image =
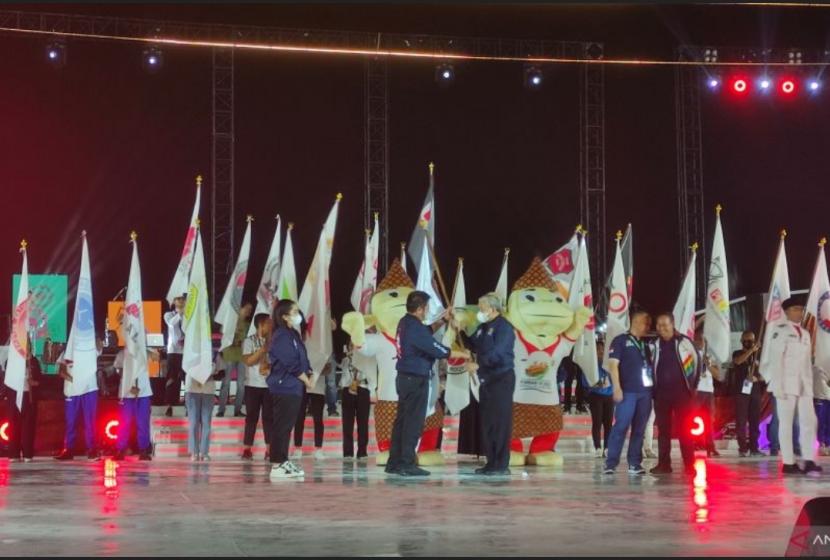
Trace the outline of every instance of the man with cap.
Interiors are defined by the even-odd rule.
[[[771,330],[767,351],[762,358],[760,371],[768,383],[769,390],[775,396],[779,418],[779,437],[783,459],[782,473],[787,474],[798,474],[822,471],[821,467],[815,464],[816,415],[812,402],[814,381],[811,361],[812,345],[809,332],[801,326],[803,320],[805,302],[803,296],[792,296],[782,303],[785,317],[769,326]],[[793,449],[793,423],[796,409],[800,425],[800,440],[804,461],[803,470],[795,461]]]

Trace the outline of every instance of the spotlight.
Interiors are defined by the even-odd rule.
[[[742,78],[738,78],[732,81],[732,89],[735,93],[742,94],[747,91],[747,81]]]
[[[718,62],[718,53],[717,49],[708,48],[704,50],[704,62],[710,63],[714,63]]]
[[[794,93],[796,88],[795,83],[792,79],[786,79],[781,82],[780,86],[781,92],[787,95],[790,95]]]
[[[149,47],[143,51],[142,59],[144,68],[150,72],[155,72],[161,69],[163,62],[163,55],[161,50],[155,47]]]
[[[717,89],[720,85],[720,80],[716,77],[710,77],[707,81],[707,85],[709,89],[713,90]]]
[[[455,72],[452,64],[444,63],[437,66],[435,70],[435,79],[438,84],[443,86],[447,86],[452,83],[455,77]]]
[[[540,68],[536,66],[525,66],[524,71],[524,84],[527,89],[533,90],[537,90],[541,88],[543,81],[543,74]]]
[[[46,48],[46,56],[49,63],[56,67],[63,67],[66,63],[66,44],[60,41],[51,41]]]
[[[793,49],[788,52],[788,58],[787,62],[790,64],[802,64],[802,51],[795,49]]]
[[[808,89],[812,92],[817,92],[820,88],[820,83],[817,79],[813,79],[808,81]]]
[[[771,82],[767,77],[763,78],[759,81],[759,85],[760,89],[765,91],[769,89]]]

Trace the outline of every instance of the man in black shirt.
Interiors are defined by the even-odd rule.
[[[739,445],[739,454],[742,458],[748,455],[755,457],[764,455],[759,449],[759,430],[762,398],[764,390],[764,385],[758,370],[758,359],[760,355],[760,345],[756,343],[755,333],[747,329],[742,335],[741,339],[742,349],[734,351],[728,386],[730,394],[735,398],[736,433]],[[747,421],[749,425],[749,438],[747,438]]]

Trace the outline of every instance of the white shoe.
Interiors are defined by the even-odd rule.
[[[293,477],[293,471],[290,471],[288,467],[289,463],[288,462],[278,465],[274,465],[271,470],[269,476],[271,480],[278,480],[287,479]]]
[[[33,462],[33,458],[24,458],[23,461],[25,463],[29,463]]]
[[[300,460],[303,456],[303,452],[302,448],[295,448],[291,455],[291,459]]]
[[[197,454],[193,454],[190,459],[192,463],[193,462],[197,462],[200,461],[200,456]]]
[[[643,455],[644,457],[649,459],[653,459],[657,458],[657,456],[653,450],[649,449],[644,449],[643,451]]]
[[[595,458],[602,458],[603,456],[603,450],[600,448],[596,448],[594,454]]]
[[[289,477],[304,477],[305,474],[303,469],[297,466],[291,461],[287,461],[287,462],[283,464],[284,468],[289,472]]]
[[[210,461],[211,459],[209,455],[202,455],[201,458],[202,461]]]
[[[318,449],[314,452],[313,456],[315,460],[324,460],[325,458],[325,454],[322,449]]]

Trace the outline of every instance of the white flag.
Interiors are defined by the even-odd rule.
[[[212,374],[213,364],[211,337],[211,323],[208,303],[209,299],[205,266],[204,250],[200,231],[197,229],[195,252],[190,278],[184,316],[184,348],[182,360],[182,366],[186,374],[190,376],[199,383],[205,383]]]
[[[434,164],[429,163],[429,187],[421,210],[418,219],[411,235],[408,250],[409,254],[416,266],[416,270],[419,270],[422,249],[421,245],[428,239],[431,244],[435,247],[435,202],[434,191],[435,187],[434,176]],[[421,234],[426,229],[427,237]]]
[[[131,396],[130,392],[133,387],[140,388],[141,385],[149,386],[149,376],[147,358],[146,336],[144,320],[140,266],[137,246],[137,242],[133,236],[133,245],[131,265],[125,299],[121,326],[125,341],[124,360],[119,398],[127,398]]]
[[[784,316],[782,303],[791,296],[787,261],[785,247],[785,234],[782,233],[771,279],[765,311],[765,318],[766,326],[762,343],[760,362],[762,364],[766,363],[768,343],[772,335],[770,324],[781,320]]]
[[[270,315],[278,289],[280,269],[281,231],[281,218],[277,216],[277,224],[276,229],[268,255],[261,279],[257,289],[256,298],[257,301],[254,316],[262,313]],[[248,332],[248,336],[252,335],[256,329],[252,319]]]
[[[721,364],[730,361],[730,336],[731,332],[728,275],[725,247],[720,217],[720,210],[718,210],[710,263],[707,290],[704,325],[704,337],[707,347],[707,351],[714,359],[716,363]]]
[[[196,197],[182,252],[178,266],[166,296],[167,302],[172,302],[174,298],[180,296],[187,291],[188,285],[188,281],[194,257],[194,247],[198,225],[198,218],[200,206],[201,177],[197,177],[197,184]]]
[[[579,251],[579,243],[581,228],[577,228],[577,230],[566,244],[550,255],[543,261],[543,265],[554,281],[563,297],[568,297],[568,293],[574,274],[576,261],[576,257]]]
[[[603,362],[608,370],[608,354],[611,344],[616,337],[627,332],[630,327],[629,308],[630,304],[628,288],[619,238],[616,242],[616,248],[609,289],[606,329]]]
[[[465,368],[466,360],[450,358],[447,361],[448,374],[446,380],[444,400],[450,413],[454,415],[458,413],[469,405],[470,399],[470,377]],[[467,306],[466,289],[463,267],[463,260],[459,259],[453,294],[452,306],[455,311],[463,309]]]
[[[342,197],[339,193],[322,229],[314,256],[303,286],[298,303],[305,316],[307,324],[307,338],[306,345],[310,364],[316,381],[333,352],[331,321],[330,288],[329,270],[336,227],[339,204]]]
[[[500,298],[503,306],[506,306],[508,294],[508,265],[509,249],[505,249],[502,267],[495,290],[496,295]]]
[[[426,321],[427,324],[433,324],[445,310],[443,302],[436,292],[433,283],[433,269],[430,257],[430,251],[429,246],[426,240],[422,239],[420,244],[421,248],[421,252],[419,261],[416,289],[427,293],[430,297],[427,308]],[[426,231],[422,231],[421,235],[426,237]]]
[[[367,230],[367,237],[364,249],[364,258],[353,288],[351,296],[351,302],[354,310],[365,314],[369,313],[371,297],[376,287],[377,282],[379,247],[379,225],[378,216],[375,216],[374,230],[370,235]]]
[[[597,384],[599,378],[598,359],[596,349],[596,343],[595,322],[588,252],[586,240],[584,235],[580,242],[578,255],[569,293],[569,306],[575,311],[583,306],[592,310],[591,317],[576,342],[573,349],[573,360],[580,368],[591,385]]]
[[[21,273],[15,305],[13,312],[12,325],[7,362],[5,368],[5,385],[16,391],[16,403],[18,410],[21,410],[25,383],[29,342],[28,335],[29,311],[29,282],[26,245],[24,241],[21,246],[21,251],[23,255]]]
[[[400,262],[404,272],[407,272],[407,264],[406,245],[405,243],[401,243],[401,253]]]
[[[72,324],[65,352],[65,360],[71,363],[71,373],[73,381],[64,381],[65,396],[80,396],[98,389],[97,380],[97,360],[98,354],[95,335],[94,315],[90,263],[86,232],[83,232],[82,253],[80,272]]]
[[[688,265],[678,298],[673,309],[676,330],[692,339],[694,338],[695,324],[696,275],[696,250],[693,249],[690,261]]]
[[[233,345],[234,341],[247,274],[251,243],[251,221],[249,218],[239,254],[232,274],[228,281],[223,297],[215,317],[215,322],[222,326],[222,338],[219,351]]]
[[[823,241],[819,246],[819,252],[806,307],[807,319],[806,324],[811,332],[814,343],[814,364],[826,372],[830,372],[830,280],[828,276],[824,245]]]
[[[297,302],[298,298],[297,286],[292,237],[293,224],[289,223],[287,229],[286,242],[283,252],[282,261],[280,269],[276,299],[288,299]]]

